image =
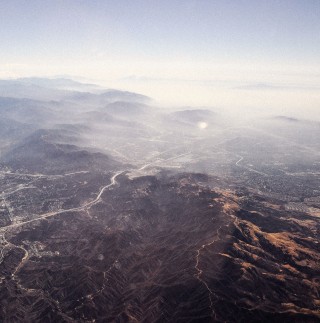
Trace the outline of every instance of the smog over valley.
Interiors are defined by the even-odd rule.
[[[320,4],[317,0],[243,1],[135,1],[60,1],[14,0],[0,3],[1,58],[0,62],[0,323],[31,322],[320,322]]]

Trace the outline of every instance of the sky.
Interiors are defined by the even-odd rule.
[[[68,75],[97,82],[107,87],[136,91],[153,97],[161,103],[176,105],[202,105],[216,107],[248,107],[264,109],[273,108],[284,112],[288,109],[304,109],[319,114],[320,90],[320,0],[314,0],[156,0],[9,0],[0,0],[0,78],[11,78],[30,76],[47,76]]]

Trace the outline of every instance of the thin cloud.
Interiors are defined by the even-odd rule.
[[[242,90],[250,90],[248,91],[255,90],[259,91],[278,90],[289,90],[287,91],[294,90],[311,90],[311,91],[315,90],[319,90],[320,88],[319,86],[315,86],[297,85],[285,85],[273,83],[251,83],[253,84],[249,84],[241,86],[234,87],[231,89]]]

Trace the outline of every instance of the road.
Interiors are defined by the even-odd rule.
[[[57,215],[69,212],[80,211],[86,210],[101,200],[101,197],[105,190],[113,186],[117,183],[116,178],[125,171],[119,171],[114,174],[111,178],[110,184],[103,186],[100,190],[97,196],[94,200],[83,205],[79,207],[69,209],[65,209],[47,213],[43,214],[38,217],[24,222],[12,224],[7,226],[0,229],[0,233],[2,237],[1,241],[5,243],[0,251],[0,264],[3,260],[4,256],[4,251],[7,246],[10,246],[14,248],[18,248],[24,251],[24,256],[16,267],[12,274],[12,278],[17,281],[18,285],[22,288],[28,290],[28,289],[22,287],[20,283],[16,279],[16,274],[28,259],[29,255],[28,251],[23,246],[15,245],[10,242],[5,238],[5,234],[11,229],[19,227],[24,225],[30,223],[37,221]]]
[[[101,188],[96,198],[92,201],[84,204],[84,205],[77,207],[69,209],[62,209],[54,212],[50,212],[43,214],[36,218],[26,221],[9,225],[0,229],[0,232],[7,232],[7,230],[25,225],[26,224],[31,223],[36,221],[54,216],[60,214],[77,211],[82,211],[89,208],[100,201],[102,195],[105,190],[113,186],[117,183],[116,180],[117,177],[125,171],[118,171],[118,172],[114,174],[111,178],[111,183]]]
[[[220,237],[220,231],[225,227],[229,227],[231,223],[234,223],[234,221],[231,221],[226,224],[223,224],[217,228],[216,233],[214,239],[204,244],[198,249],[196,251],[195,265],[194,267],[196,271],[196,273],[194,276],[200,283],[204,285],[208,292],[209,301],[210,303],[210,307],[214,321],[217,321],[216,312],[215,314],[214,307],[214,301],[213,297],[217,299],[217,295],[215,293],[209,286],[204,277],[202,277],[203,271],[200,267],[200,261],[201,253],[203,253],[207,247],[209,247],[214,244],[214,243],[219,241]],[[232,218],[233,218],[232,215],[227,214]]]
[[[263,176],[269,176],[269,175],[263,172],[255,170],[255,169],[245,166],[241,165],[238,164],[245,158],[243,156],[237,155],[237,156],[241,158],[235,163],[236,166],[241,167],[250,171],[253,172],[257,173]]]
[[[234,164],[238,166],[239,166],[239,162],[240,162],[244,159],[241,155],[241,158]]]

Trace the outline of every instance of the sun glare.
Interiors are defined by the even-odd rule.
[[[198,125],[198,128],[202,129],[206,129],[208,126],[209,125],[205,122],[198,122],[197,127]]]

